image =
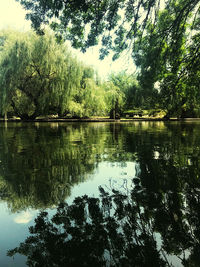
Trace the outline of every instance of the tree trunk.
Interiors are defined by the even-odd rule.
[[[5,112],[4,116],[4,120],[7,121],[7,112]]]
[[[113,119],[115,119],[115,115],[116,111],[115,113],[115,107],[113,110]]]

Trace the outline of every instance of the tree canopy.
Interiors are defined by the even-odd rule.
[[[105,89],[93,67],[88,66],[73,56],[71,52],[64,43],[57,43],[53,35],[47,32],[44,36],[39,36],[31,32],[23,33],[12,31],[2,31],[0,34],[0,92],[0,113],[3,114],[9,111],[22,119],[34,119],[41,115],[57,114],[61,116],[68,114],[75,117],[83,117],[95,115],[104,115],[109,113],[107,103],[105,97]]]
[[[97,44],[101,39],[102,49],[102,56],[106,55],[112,48],[116,53],[114,57],[115,59],[121,51],[129,47],[133,48],[133,54],[135,54],[135,49],[142,37],[152,33],[146,30],[151,26],[153,30],[158,24],[161,17],[164,24],[159,30],[159,34],[163,39],[171,43],[178,44],[183,34],[188,23],[193,27],[197,27],[199,20],[199,1],[184,0],[163,1],[159,0],[147,1],[139,0],[89,1],[66,1],[62,0],[56,1],[50,0],[46,1],[38,0],[18,0],[28,11],[27,18],[32,21],[32,26],[41,33],[45,24],[49,23],[56,32],[61,34],[64,38],[72,41],[72,45],[77,48],[81,48],[84,50],[88,47]]]
[[[1,32],[1,34],[5,39],[2,49],[0,60],[0,76],[1,112],[4,113],[9,105],[13,107],[14,113],[23,119],[33,119],[42,114],[47,114],[56,107],[62,112],[69,101],[72,89],[72,87],[77,87],[77,73],[79,68],[70,53],[64,45],[58,44],[55,41],[52,35],[48,34],[44,36],[38,36],[33,33]],[[73,67],[73,71],[69,72]]]

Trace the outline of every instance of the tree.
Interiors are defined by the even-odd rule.
[[[161,12],[155,25],[149,23],[148,27],[146,28],[147,34],[142,38],[137,51],[135,54],[135,62],[140,67],[141,71],[139,75],[140,85],[147,91],[157,92],[159,96],[160,100],[159,102],[163,108],[168,110],[168,116],[175,115],[182,117],[189,116],[196,116],[195,109],[198,108],[199,96],[198,84],[199,78],[199,68],[197,67],[199,64],[199,33],[196,25],[197,21],[196,17],[192,24],[187,23],[184,21],[180,21],[181,29],[174,29],[171,33],[168,25],[173,25],[174,21],[173,13],[180,7],[175,3]],[[163,34],[168,30],[169,34],[168,38]],[[190,13],[190,19],[192,20],[195,15]],[[156,83],[159,84],[159,88],[154,87]],[[198,13],[196,15],[198,18]]]
[[[71,101],[69,105],[69,113],[71,113],[73,117],[85,117],[106,115],[106,111],[105,92],[104,88],[99,81],[98,76],[98,75],[94,70],[92,67],[84,65],[83,63],[80,63],[80,68],[81,74],[79,84],[79,86],[73,91]]]
[[[125,95],[124,96],[123,100],[124,104],[123,105],[123,109],[127,109],[126,110],[140,107],[144,107],[143,99],[145,94],[144,90],[139,86],[138,81],[136,76],[132,74],[128,74],[124,71],[114,74],[113,72],[109,77],[109,81],[110,81],[116,86],[120,89],[121,94]]]
[[[48,34],[44,36],[38,36],[32,33],[14,33],[11,35],[3,32],[2,34],[6,40],[1,52],[0,65],[0,90],[1,112],[5,113],[9,105],[11,105],[16,115],[17,115],[22,119],[34,119],[38,116],[48,114],[51,112],[62,113],[66,108],[69,102],[71,93],[74,87],[76,87],[78,79],[77,72],[78,67],[76,61],[72,57],[70,52],[64,44],[57,44],[52,35]]]
[[[104,89],[99,80],[98,75],[93,68],[84,64],[73,56],[64,43],[60,44],[56,43],[54,36],[47,33],[45,36],[38,36],[32,33],[2,32],[0,36],[1,40],[0,47],[0,101],[2,114],[13,109],[13,113],[23,119],[34,119],[40,115],[57,114],[60,116],[70,114],[75,117],[83,117],[97,115],[105,115],[106,111],[106,105],[104,97]]]
[[[108,81],[103,84],[103,85],[105,92],[105,98],[107,109],[111,119],[119,119],[123,109],[124,101],[124,94],[120,89],[120,88],[115,85],[112,81]]]
[[[52,0],[45,1],[39,0],[18,0],[24,7],[28,11],[27,18],[31,20],[33,26],[38,32],[42,33],[44,25],[49,23],[54,30],[65,38],[71,40],[73,47],[85,49],[89,46],[97,44],[99,35],[103,37],[101,38],[102,46],[102,52],[108,53],[108,50],[113,49],[116,53],[116,58],[120,52],[128,47],[134,39],[135,45],[140,38],[147,34],[146,30],[150,24],[157,26],[160,13],[164,8],[169,14],[167,24],[160,30],[159,35],[171,43],[178,43],[181,37],[181,33],[185,31],[185,27],[189,21],[193,25],[198,24],[199,14],[199,1],[184,0],[172,1],[167,0],[164,4],[161,0],[146,1],[138,0],[90,1],[79,1],[75,0],[68,2],[61,0],[55,2]],[[111,36],[111,32],[116,34]]]

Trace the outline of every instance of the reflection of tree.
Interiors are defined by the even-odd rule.
[[[156,248],[156,243],[153,238],[152,231],[145,222],[138,221],[141,214],[138,213],[138,207],[137,203],[131,206],[128,197],[117,192],[112,197],[101,188],[101,199],[94,198],[90,198],[86,196],[75,199],[72,205],[64,204],[60,205],[53,219],[49,220],[47,212],[42,212],[35,221],[35,226],[30,228],[31,236],[17,248],[9,252],[10,257],[16,253],[20,253],[28,256],[28,266],[106,266],[107,263],[111,266],[134,266],[156,266],[164,266],[164,262],[161,258]],[[112,208],[114,203],[115,211]]]
[[[86,196],[77,198],[72,205],[63,204],[59,206],[56,214],[51,220],[46,213],[41,213],[36,220],[35,226],[30,229],[31,236],[17,248],[9,252],[10,256],[18,252],[28,256],[28,265],[33,266],[81,266],[89,266],[94,265],[105,266],[106,262],[111,266],[174,266],[169,255],[176,255],[177,259],[185,266],[198,266],[200,260],[199,256],[200,242],[200,200],[199,161],[200,146],[199,125],[171,124],[162,124],[163,128],[156,128],[154,123],[145,128],[140,124],[135,127],[128,124],[123,127],[115,125],[111,130],[111,134],[106,135],[105,142],[117,143],[121,148],[116,152],[110,149],[108,155],[109,160],[115,159],[127,159],[131,152],[138,162],[139,168],[133,181],[133,188],[123,192],[114,191],[109,194],[101,189],[101,198],[90,198]],[[125,148],[124,158],[116,153],[123,150]],[[130,145],[125,146],[126,142]]]
[[[199,130],[199,125],[189,124],[171,124],[160,122],[136,122],[138,123],[116,124],[107,124],[103,123],[97,124],[52,124],[52,127],[39,124],[34,127],[29,124],[8,124],[7,130],[2,127],[0,129],[0,188],[1,198],[7,201],[13,210],[23,209],[27,207],[44,208],[60,202],[69,195],[71,186],[85,180],[88,172],[89,174],[101,160],[106,160],[110,162],[117,162],[124,164],[128,161],[138,161],[140,165],[141,177],[142,185],[157,191],[161,188],[165,191],[172,187],[177,190],[182,188],[189,174],[192,180],[199,176],[199,155],[200,151],[199,147],[200,139]],[[177,181],[174,177],[174,173],[177,173]]]
[[[103,123],[93,124],[62,123],[42,124],[23,124],[19,123],[15,124],[9,123],[7,128],[0,127],[0,198],[6,200],[11,209],[15,211],[26,209],[27,207],[40,208],[45,208],[59,203],[69,196],[72,186],[81,182],[84,182],[88,174],[92,172],[100,161],[104,160],[111,161],[125,162],[134,159],[134,154],[125,151],[124,145],[124,134],[123,127],[118,124],[107,124]]]
[[[193,188],[185,188],[185,194],[176,192],[162,193],[149,191],[141,186],[140,179],[134,178],[134,187],[131,191],[126,193],[113,190],[112,194],[107,193],[100,187],[101,194],[100,198],[91,198],[86,196],[80,197],[75,199],[72,205],[62,204],[58,207],[57,212],[50,220],[47,212],[42,212],[35,221],[35,225],[30,228],[31,236],[17,248],[8,252],[11,257],[16,253],[20,253],[29,257],[27,262],[29,266],[91,266],[95,265],[100,266],[139,266],[175,266],[170,261],[169,255],[176,255],[182,262],[184,266],[198,266],[199,258],[199,251],[200,233],[199,229],[200,217],[199,203],[200,195],[200,191]],[[159,245],[158,236],[158,232],[161,237],[161,244]]]
[[[92,172],[98,162],[98,155],[102,149],[102,144],[104,136],[101,135],[101,128],[94,129],[94,127],[86,127],[83,125],[73,125],[67,124],[57,127],[51,127],[43,125],[39,127],[35,127],[29,124],[15,125],[9,124],[7,129],[0,128],[0,160],[0,194],[1,198],[7,201],[13,211],[29,207],[40,208],[48,207],[58,203],[70,195],[70,190],[73,185],[82,182],[86,179],[88,173]],[[87,138],[91,135],[91,139]]]

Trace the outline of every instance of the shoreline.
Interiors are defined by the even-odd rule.
[[[20,123],[27,122],[50,122],[125,122],[144,121],[166,121],[164,122],[171,121],[200,121],[200,118],[171,118],[167,119],[163,118],[130,118],[128,119],[124,118],[118,119],[100,118],[89,118],[83,119],[85,118],[80,119],[66,118],[41,118],[33,120],[22,120],[18,118],[9,118],[6,120],[2,119],[0,119],[0,123],[11,122],[22,122]]]

